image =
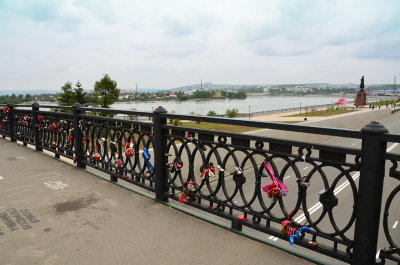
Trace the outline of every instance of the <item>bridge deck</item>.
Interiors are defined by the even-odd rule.
[[[267,264],[311,264],[310,262],[278,249],[258,242],[203,221],[108,182],[89,173],[17,144],[0,138],[0,255],[2,264]]]

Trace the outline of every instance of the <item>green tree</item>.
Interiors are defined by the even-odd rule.
[[[9,101],[10,102],[16,104],[18,104],[18,98],[14,93],[10,96]]]
[[[78,81],[75,86],[72,97],[74,103],[77,102],[83,105],[87,103],[88,103],[87,95],[86,92],[84,92],[83,88],[80,82]]]
[[[25,101],[28,102],[33,100],[33,99],[31,94],[26,94],[25,97]]]
[[[214,110],[210,110],[207,114],[207,116],[214,116],[212,117],[218,116],[216,112]]]
[[[226,112],[226,116],[230,118],[233,118],[237,116],[239,111],[237,110],[239,109],[235,109],[235,108],[233,109],[227,109]]]
[[[61,87],[62,92],[57,95],[57,101],[59,105],[66,106],[71,106],[74,102],[73,103],[74,99],[73,97],[74,95],[72,88],[72,83],[68,81]]]
[[[108,108],[114,103],[117,101],[120,91],[121,90],[117,88],[117,83],[114,79],[113,81],[108,74],[105,74],[103,78],[99,81],[96,81],[94,86],[93,101],[96,106],[99,106],[103,108]]]
[[[214,93],[214,91],[211,91],[207,90],[209,91],[201,90],[203,91],[196,90],[196,91],[192,93],[191,98],[212,98],[212,97]]]
[[[138,120],[138,115],[128,114],[128,118],[131,120]],[[132,111],[136,111],[136,108],[131,108],[130,110]]]

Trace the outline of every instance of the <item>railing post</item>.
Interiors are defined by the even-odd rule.
[[[12,103],[8,103],[7,106],[8,109],[9,107],[10,112],[8,116],[9,134],[9,138],[10,136],[11,141],[15,142],[16,141],[15,132],[15,128],[14,111],[14,104]]]
[[[167,123],[166,118],[161,118],[160,114],[168,112],[163,107],[159,106],[153,112],[154,136],[153,147],[154,153],[154,157],[155,185],[156,199],[157,201],[166,202],[168,201],[168,197],[166,194],[168,190],[167,183],[168,178],[166,172],[166,150],[167,142],[164,131],[161,127]]]
[[[387,129],[377,121],[373,121],[360,130],[363,132],[362,145],[361,163],[359,185],[359,190],[357,200],[356,219],[354,241],[354,247],[352,259],[352,265],[358,265],[375,264],[375,258],[377,246],[383,187],[383,183],[385,167],[385,162],[384,155],[386,151],[386,147],[387,143],[381,139],[382,134],[387,133]]]
[[[35,147],[36,151],[43,151],[42,146],[41,140],[39,134],[39,126],[38,128],[39,123],[38,119],[39,103],[35,102],[32,105],[32,110],[33,116],[32,114],[33,121],[32,125],[33,127],[34,137]]]
[[[75,157],[78,169],[79,168],[86,168],[86,165],[82,162],[83,158],[83,146],[82,137],[83,139],[82,132],[80,126],[80,120],[78,116],[81,112],[80,108],[81,106],[82,105],[77,102],[72,105],[73,111],[73,119],[74,137]]]

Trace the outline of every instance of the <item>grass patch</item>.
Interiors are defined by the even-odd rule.
[[[395,109],[391,111],[391,115],[392,114],[396,113],[400,111],[400,109]]]
[[[180,126],[191,128],[213,130],[226,132],[239,133],[256,130],[260,129],[261,128],[253,127],[239,126],[235,125],[223,124],[213,123],[203,122],[199,123],[195,122],[183,122]]]
[[[388,104],[390,105],[392,104],[396,104],[400,102],[397,100],[383,100],[385,101],[373,102],[367,103],[367,105],[376,106],[384,106]]]
[[[191,128],[199,129],[203,129],[219,131],[226,132],[238,133],[242,133],[250,131],[258,130],[262,129],[262,128],[233,125],[225,124],[212,123],[204,122],[199,123],[195,122],[183,122],[180,126]],[[285,122],[280,122],[283,123],[297,123],[302,121],[283,121]]]
[[[283,117],[306,117],[325,116],[331,116],[336,115],[353,112],[358,110],[337,109],[330,109],[332,108],[324,110],[318,111],[313,111],[307,112],[305,111],[300,114],[296,114],[285,116]]]
[[[272,121],[270,122],[284,123],[294,124],[303,122],[303,120],[298,120],[300,121]]]

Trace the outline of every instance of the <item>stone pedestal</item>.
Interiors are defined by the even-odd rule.
[[[366,104],[366,92],[362,90],[361,90],[357,92],[356,98],[354,104],[354,105],[359,106],[365,106]]]

